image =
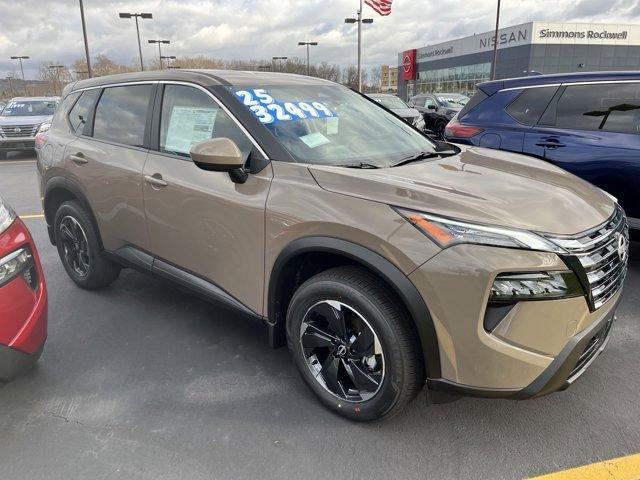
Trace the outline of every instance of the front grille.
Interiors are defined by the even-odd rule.
[[[34,137],[38,131],[39,125],[24,125],[0,126],[0,132],[5,138],[28,137]]]
[[[590,360],[596,356],[608,338],[614,320],[609,320],[590,341],[585,348],[568,377],[569,381],[573,380],[590,361]]]
[[[629,250],[629,231],[625,215],[620,207],[616,207],[616,211],[610,219],[602,225],[585,233],[570,237],[547,237],[552,241],[565,249],[568,253],[567,259],[569,264],[573,266],[583,283],[588,289],[588,296],[592,310],[598,309],[617,293],[621,287],[627,273]]]

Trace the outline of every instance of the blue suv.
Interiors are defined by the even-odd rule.
[[[630,228],[640,231],[640,72],[593,72],[583,73],[544,75],[493,81],[479,84],[476,94],[447,126],[444,137],[449,141],[528,154],[548,161],[598,186],[617,198],[627,212]]]

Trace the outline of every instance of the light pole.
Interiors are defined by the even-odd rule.
[[[362,24],[372,24],[374,19],[363,19],[362,16],[363,4],[363,0],[360,1],[359,9],[357,13],[357,18],[346,18],[345,23],[349,24],[358,23],[358,59],[357,63],[358,81],[358,91],[362,91]]]
[[[27,88],[24,73],[22,60],[24,59],[28,59],[31,57],[27,56],[11,56],[10,58],[15,60],[15,59],[19,60],[21,72],[21,74],[23,82],[23,86],[25,95],[27,95]]]
[[[60,89],[61,91],[60,78],[60,69],[66,68],[63,66],[65,65],[49,65],[48,68],[55,71],[56,78],[55,83],[54,90],[56,94]]]
[[[282,60],[286,60],[289,58],[286,56],[273,56],[272,59],[274,63],[274,66],[277,66],[276,71],[282,71]]]
[[[500,4],[501,4],[500,0],[497,0],[496,22],[495,26],[494,39],[493,52],[492,71],[491,80],[496,80],[497,53],[498,43],[499,19],[500,15]]]
[[[171,56],[161,56],[160,58],[162,63],[162,61],[163,60],[167,60],[167,68],[171,68],[171,60],[175,60],[176,58],[177,57],[173,55]],[[161,63],[161,68],[162,66],[162,64]]]
[[[136,27],[139,50],[140,62],[141,70],[144,71],[144,67],[141,47],[139,27],[138,18],[149,19],[153,18],[151,13],[124,13],[119,13],[119,18],[124,18],[126,19],[135,18]]]
[[[78,78],[82,79],[82,77],[89,74],[89,72],[87,71],[74,71],[74,72]]]
[[[310,46],[317,46],[319,42],[298,42],[299,47],[300,46],[306,46],[307,52],[307,76],[310,76]]]
[[[83,4],[83,0],[79,0],[80,11],[84,42],[86,59],[88,76],[89,78],[92,76],[92,72],[90,58],[88,43],[87,36],[85,19],[84,12]]]
[[[148,40],[149,45],[150,44],[157,44],[158,46],[159,55],[160,69],[162,70],[163,68],[162,59],[161,44],[170,44],[170,40],[162,40],[158,39],[156,40]]]

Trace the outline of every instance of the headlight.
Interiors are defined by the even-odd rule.
[[[0,197],[0,234],[1,234],[8,229],[15,219],[16,215],[14,211],[3,201],[2,197]]]
[[[397,212],[423,233],[444,248],[460,243],[477,244],[514,248],[521,248],[558,253],[566,253],[562,248],[539,235],[529,231],[475,224],[444,218],[429,214],[403,209],[396,209]]]
[[[574,272],[567,271],[565,272],[546,272],[501,274],[496,277],[491,289],[490,302],[506,302],[530,300],[544,300],[584,296],[584,292]]]
[[[33,259],[32,255],[27,248],[21,248],[0,259],[0,287],[21,275],[32,289],[37,288],[37,282]]]

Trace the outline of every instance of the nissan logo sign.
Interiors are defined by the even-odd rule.
[[[403,60],[403,70],[404,72],[409,73],[411,70],[413,63],[412,65],[412,60],[409,54],[405,54]]]
[[[20,133],[21,131],[22,130],[18,127],[15,127],[13,131],[15,132],[13,133]]]
[[[618,233],[617,244],[617,252],[619,257],[622,262],[626,262],[628,255],[628,241],[623,234]]]

